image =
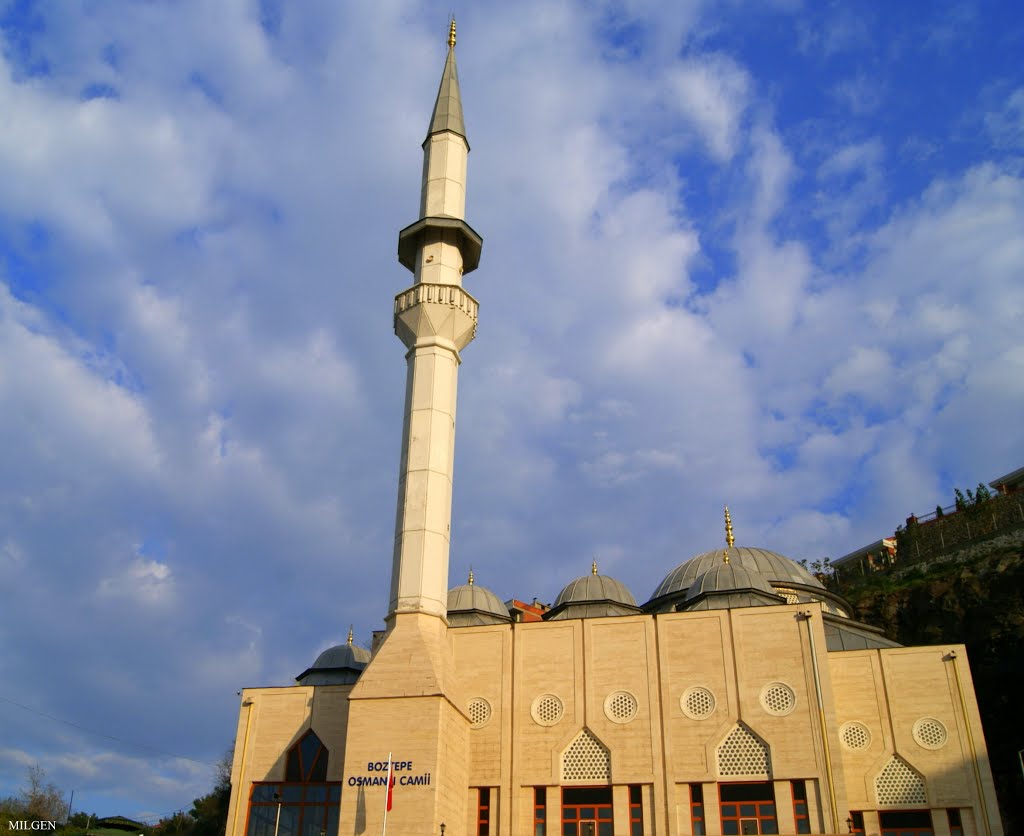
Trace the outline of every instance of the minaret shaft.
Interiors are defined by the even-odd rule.
[[[402,613],[422,613],[446,620],[458,371],[461,351],[475,336],[478,303],[462,287],[463,271],[475,268],[481,240],[464,222],[468,144],[465,138],[453,47],[451,43],[424,151],[419,220],[399,235],[399,259],[414,275],[414,284],[395,298],[395,331],[408,349],[405,408],[388,620]]]
[[[446,617],[457,382],[459,359],[455,348],[436,343],[410,349],[407,359],[407,383],[389,613],[420,612]]]

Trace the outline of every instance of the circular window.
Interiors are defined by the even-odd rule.
[[[840,730],[840,737],[843,744],[847,748],[853,750],[859,750],[867,748],[870,744],[871,740],[870,732],[864,724],[857,722],[850,722],[843,725]]]
[[[946,728],[939,720],[932,718],[922,718],[915,723],[913,729],[913,735],[916,742],[924,748],[929,749],[937,749],[942,747],[947,741],[948,736]]]
[[[705,687],[693,687],[684,692],[680,699],[680,707],[683,713],[692,719],[699,720],[705,719],[714,713],[716,706],[716,701],[712,692]]]
[[[557,723],[563,716],[564,708],[562,701],[556,696],[552,694],[544,694],[535,699],[531,708],[531,714],[535,722],[543,726],[551,726]]]
[[[485,725],[491,717],[491,707],[489,702],[485,698],[477,697],[469,700],[468,709],[472,728],[479,728]]]
[[[638,701],[632,693],[625,691],[615,691],[607,697],[604,704],[604,710],[607,717],[612,721],[618,723],[626,723],[633,719],[638,711]]]
[[[794,710],[796,702],[795,694],[790,687],[782,683],[771,683],[762,690],[760,697],[761,704],[767,713],[777,716],[786,716]]]

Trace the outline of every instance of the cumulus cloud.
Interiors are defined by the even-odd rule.
[[[709,54],[680,62],[669,74],[669,89],[674,95],[674,104],[686,118],[692,122],[696,131],[712,157],[719,162],[726,162],[735,155],[740,141],[742,120],[748,103],[750,83],[747,73],[728,56]]]

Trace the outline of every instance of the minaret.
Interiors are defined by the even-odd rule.
[[[476,334],[477,302],[462,289],[462,274],[477,267],[482,241],[463,219],[467,146],[454,56],[455,30],[453,21],[449,32],[447,58],[426,139],[419,219],[399,234],[398,260],[414,274],[413,285],[395,298],[394,329],[407,348],[407,377],[395,540],[386,633],[348,697],[348,723],[342,775],[349,781],[380,775],[373,767],[392,753],[405,779],[417,778],[409,785],[400,778],[387,824],[394,833],[434,832],[443,821],[458,835],[467,819],[470,721],[464,687],[458,675],[446,617],[457,379],[460,353]],[[342,836],[363,836],[382,831],[385,789],[376,783],[353,789],[346,783],[338,833]]]
[[[407,377],[397,513],[388,617],[389,628],[396,614],[423,613],[446,619],[457,381],[460,353],[475,336],[478,302],[462,288],[462,276],[478,266],[483,239],[464,221],[468,143],[466,139],[455,57],[455,21],[451,20],[447,57],[425,143],[419,220],[399,232],[398,260],[414,274],[414,284],[395,298],[394,330],[407,348]]]

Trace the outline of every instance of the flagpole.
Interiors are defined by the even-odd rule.
[[[392,771],[392,752],[389,752],[388,765],[385,792],[385,805],[382,832],[382,836],[386,836],[387,814],[390,806]]]

